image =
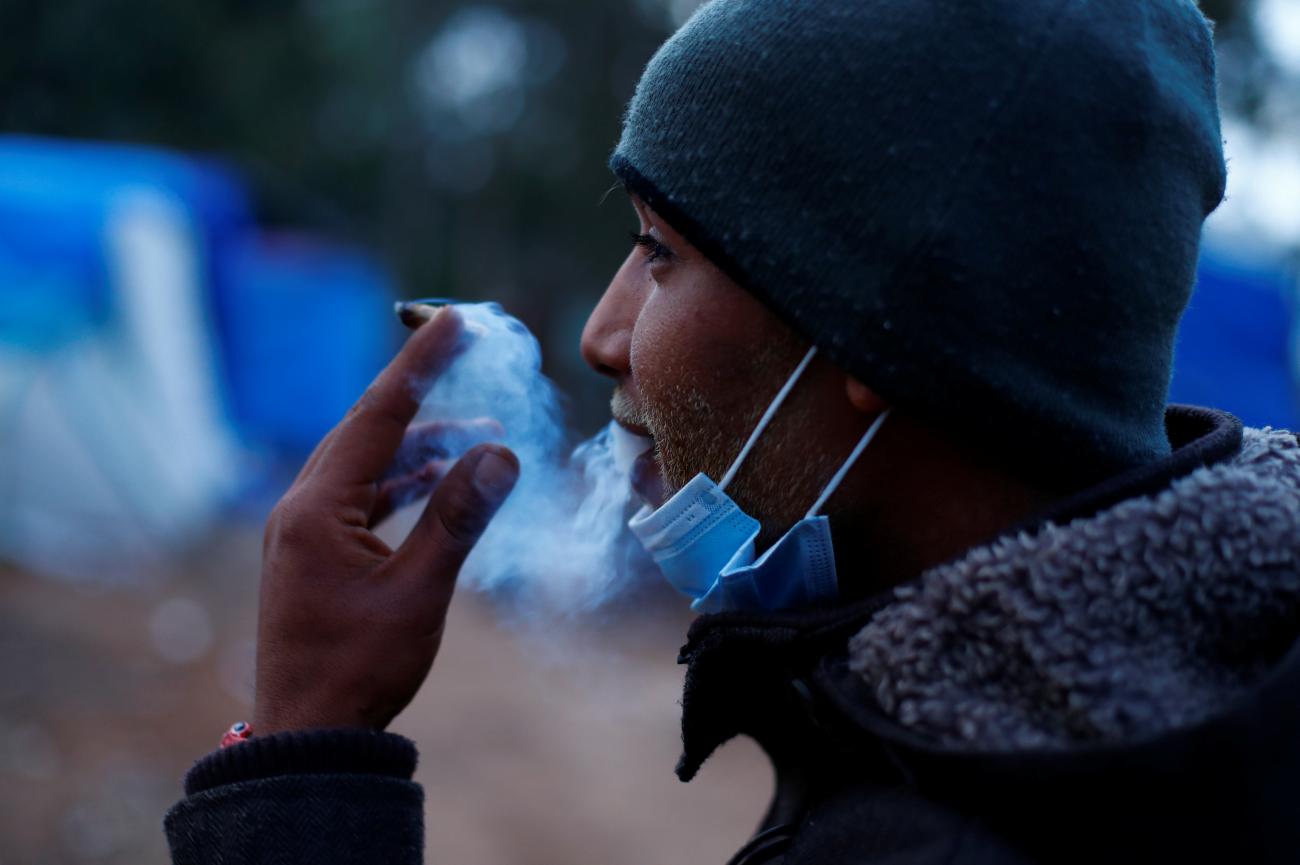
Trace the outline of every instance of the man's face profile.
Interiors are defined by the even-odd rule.
[[[584,360],[616,383],[611,408],[614,418],[626,428],[651,437],[667,495],[701,472],[718,481],[735,459],[762,412],[808,348],[805,342],[634,195],[631,200],[639,222],[632,250],[612,280],[585,327],[581,346]],[[836,385],[831,368],[815,364],[767,432],[763,434],[729,493],[769,528],[787,525],[800,517],[844,455],[824,446],[815,408],[828,390],[844,395],[842,380]]]

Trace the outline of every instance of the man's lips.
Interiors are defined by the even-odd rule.
[[[615,417],[614,420],[624,429],[634,435],[649,439],[654,439],[650,431],[643,427]]]
[[[631,386],[627,382],[618,384],[615,388],[610,400],[610,411],[613,418],[623,430],[633,435],[646,438],[653,438],[653,436],[644,424],[646,418],[631,390]]]
[[[629,478],[632,489],[654,508],[659,507],[666,498],[664,481],[656,457],[656,451],[651,433],[643,426],[626,421],[616,416],[614,420],[621,429],[634,436],[645,439],[648,445],[633,461],[629,469]]]

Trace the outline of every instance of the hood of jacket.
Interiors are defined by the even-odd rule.
[[[1065,748],[1086,742],[1120,742],[1198,723],[1237,700],[1269,671],[1295,639],[1300,602],[1300,444],[1291,432],[1247,428],[1237,454],[1179,478],[1158,494],[1131,498],[1091,516],[1020,533],[980,547],[894,591],[893,599],[849,641],[848,667],[871,686],[881,709],[909,729],[944,744],[983,749]]]

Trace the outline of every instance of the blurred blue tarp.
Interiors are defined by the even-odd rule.
[[[149,149],[17,136],[0,136],[0,290],[4,303],[0,318],[0,338],[7,342],[48,343],[53,337],[74,338],[78,328],[106,321],[111,309],[111,288],[107,265],[105,228],[114,207],[130,192],[146,192],[181,205],[194,232],[201,279],[206,286],[220,283],[220,256],[207,256],[247,230],[251,223],[251,210],[243,188],[232,173],[216,163]]]
[[[218,296],[217,312],[221,327],[233,414],[245,439],[294,453],[308,452],[343,415],[392,355],[393,317],[389,282],[368,256],[300,235],[250,235],[229,250],[229,284]]]
[[[0,449],[0,485],[0,555],[46,572],[109,580],[205,531],[250,479],[246,454],[296,452],[309,445],[345,411],[390,349],[389,289],[380,271],[361,254],[319,242],[273,243],[259,236],[244,187],[236,175],[215,162],[144,148],[0,135]]]
[[[1170,401],[1219,407],[1235,414],[1248,425],[1300,429],[1294,357],[1294,335],[1296,327],[1295,280],[1282,265],[1264,258],[1245,258],[1207,246],[1198,267],[1198,283],[1179,330]]]

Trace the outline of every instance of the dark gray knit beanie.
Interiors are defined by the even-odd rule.
[[[1223,197],[1225,181],[1210,27],[1191,0],[711,0],[658,51],[637,87],[611,166],[620,179],[717,264],[841,366],[896,405],[1015,458],[1043,481],[1068,485],[1092,481],[1169,453],[1163,421],[1176,327],[1193,285],[1202,222]]]

